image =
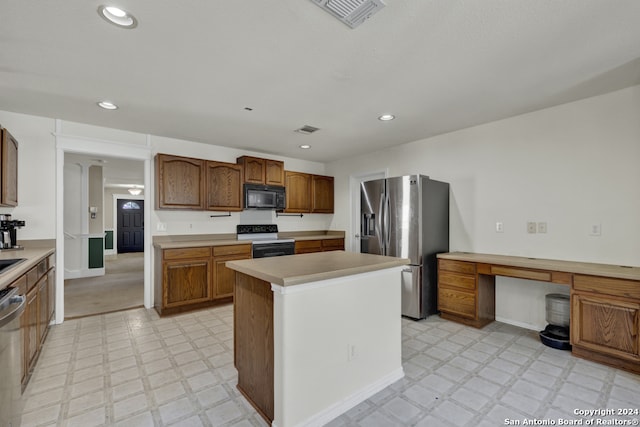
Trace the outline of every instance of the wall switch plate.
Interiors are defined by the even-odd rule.
[[[158,222],[157,225],[157,231],[166,231],[167,229],[166,223],[160,222]]]
[[[591,224],[590,229],[589,235],[592,236],[600,236],[601,234],[601,224],[599,223],[593,223],[595,224]]]
[[[501,222],[496,222],[496,232],[500,233],[504,232],[503,223]]]
[[[538,222],[537,225],[537,232],[540,233],[547,233],[547,223],[545,222]]]
[[[527,222],[527,233],[531,234],[535,234],[536,232],[536,222]]]

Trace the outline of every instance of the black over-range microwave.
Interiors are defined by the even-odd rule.
[[[285,187],[253,184],[244,184],[244,209],[268,209],[281,210],[285,209],[286,204],[285,193]]]

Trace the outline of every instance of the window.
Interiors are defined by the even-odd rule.
[[[122,209],[131,210],[139,210],[140,208],[139,204],[130,200],[122,205]]]

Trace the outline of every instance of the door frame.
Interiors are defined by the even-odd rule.
[[[145,196],[144,194],[136,196],[124,194],[113,194],[113,207],[114,229],[113,244],[116,255],[117,253],[117,227],[118,223],[117,208],[117,203],[118,199],[135,200],[141,200],[145,201],[144,213],[145,223],[145,237],[144,235],[145,243],[145,252],[146,250],[146,209],[147,211]]]
[[[76,153],[97,156],[115,157],[144,161],[144,182],[145,190],[152,187],[152,165],[151,136],[146,135],[146,145],[103,140],[81,136],[68,135],[62,134],[62,123],[61,119],[56,119],[54,136],[56,145],[56,263],[58,267],[56,271],[56,299],[55,324],[61,324],[64,320],[64,184],[64,163],[65,153]],[[152,253],[151,236],[151,226],[146,226],[144,232],[144,306],[148,309],[153,307],[153,290],[151,278],[151,257]],[[145,205],[153,207],[153,200],[147,190],[144,194]],[[151,225],[151,209],[145,209],[145,224]]]
[[[350,242],[349,246],[352,252],[360,253],[360,209],[361,205],[360,200],[360,184],[365,181],[388,178],[389,172],[388,168],[366,172],[350,175],[349,180],[350,185],[351,227]]]

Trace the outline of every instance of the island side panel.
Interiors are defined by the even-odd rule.
[[[234,362],[238,372],[238,389],[249,401],[265,420],[271,423],[274,418],[274,350],[273,327],[273,294],[269,283],[242,273],[237,272],[234,293]]]

